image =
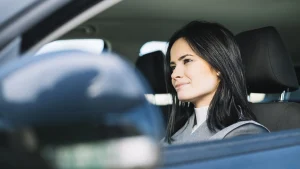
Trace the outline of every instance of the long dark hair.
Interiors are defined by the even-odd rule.
[[[169,41],[169,45],[167,51],[165,63],[165,73],[168,92],[172,94],[172,99],[173,103],[169,113],[169,119],[166,134],[165,141],[171,144],[176,123],[182,119],[186,122],[190,116],[194,113],[194,105],[191,103],[179,101],[175,90],[171,82],[171,75],[172,71],[170,67],[170,51],[173,45],[178,39],[183,38],[198,55],[208,63],[210,64],[212,68],[220,73],[219,77],[220,81],[216,92],[209,106],[208,112],[207,123],[208,127],[211,132],[216,132],[233,124],[239,121],[250,120],[256,120],[255,116],[247,105],[247,93],[245,75],[240,54],[240,51],[232,33],[227,29],[221,25],[216,23],[203,22],[199,21],[193,21],[188,24],[173,34],[173,35]]]

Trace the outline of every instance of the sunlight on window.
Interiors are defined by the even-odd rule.
[[[155,105],[161,106],[165,105],[169,105],[172,104],[172,99],[171,94],[145,94],[146,99],[151,103]]]
[[[173,104],[172,103],[172,99],[171,94],[145,94],[146,99],[152,104],[160,106],[169,105]],[[267,94],[259,93],[251,93],[249,97],[248,96],[248,101],[253,103],[257,103],[261,102],[265,99],[266,95]]]
[[[264,99],[266,95],[262,93],[251,93],[249,97],[248,96],[248,101],[254,103],[262,102]]]
[[[148,53],[149,53],[160,50],[161,51],[162,51],[165,55],[167,50],[168,44],[167,42],[159,41],[150,41],[152,42],[148,42],[143,45],[140,50],[139,56],[142,56]]]
[[[59,40],[51,42],[43,46],[35,55],[43,54],[45,53],[62,51],[71,50],[77,50],[94,54],[99,55],[103,51],[104,47],[104,41],[101,39],[74,39],[70,40]]]

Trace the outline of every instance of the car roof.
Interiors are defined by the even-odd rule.
[[[224,1],[220,0],[184,0],[153,0],[149,1],[131,0],[124,0],[83,24],[72,32],[65,36],[65,38],[76,37],[84,37],[91,36],[106,39],[111,42],[115,51],[129,58],[134,61],[138,56],[138,49],[146,42],[155,40],[160,41],[167,41],[174,31],[178,29],[183,25],[192,20],[205,20],[222,24],[236,34],[247,30],[269,26],[274,26],[279,32],[282,37],[295,64],[300,64],[300,51],[298,50],[300,34],[299,25],[300,27],[300,20],[296,18],[300,15],[300,1],[289,0],[283,1],[263,0],[265,1],[255,0],[228,0]],[[82,30],[87,27],[93,27],[95,34],[88,34]]]

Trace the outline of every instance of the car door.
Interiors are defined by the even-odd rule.
[[[292,130],[290,131],[276,132],[267,134],[263,134],[252,136],[243,136],[232,139],[190,144],[166,147],[163,152],[164,162],[163,167],[164,169],[169,168],[175,169],[176,168],[185,169],[208,168],[212,169],[219,168],[241,168],[245,169],[256,168],[262,169],[267,168],[277,169],[284,168],[298,168],[300,164],[299,160],[300,140],[299,142],[300,130]]]

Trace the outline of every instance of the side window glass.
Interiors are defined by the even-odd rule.
[[[80,51],[87,52],[98,55],[102,53],[103,51],[107,50],[107,46],[108,46],[104,40],[100,39],[72,39],[68,40],[59,40],[51,42],[43,46],[35,55],[43,54],[45,53],[63,51],[72,50],[76,50]]]
[[[262,100],[264,100],[266,95],[263,93],[250,93],[250,95],[248,97],[248,101],[254,103],[259,103],[264,101]]]
[[[146,99],[151,103],[158,106],[162,106],[171,105],[172,103],[172,98],[171,94],[167,94],[167,93],[165,94],[145,94]]]
[[[280,98],[281,94],[279,93],[268,94],[260,93],[251,93],[248,98],[248,101],[254,103],[261,103],[276,102],[280,100]]]
[[[167,50],[168,44],[169,43],[162,41],[152,41],[145,43],[140,49],[139,57],[140,56],[142,56],[148,53],[149,53],[160,50],[161,51],[162,51],[165,55]]]

